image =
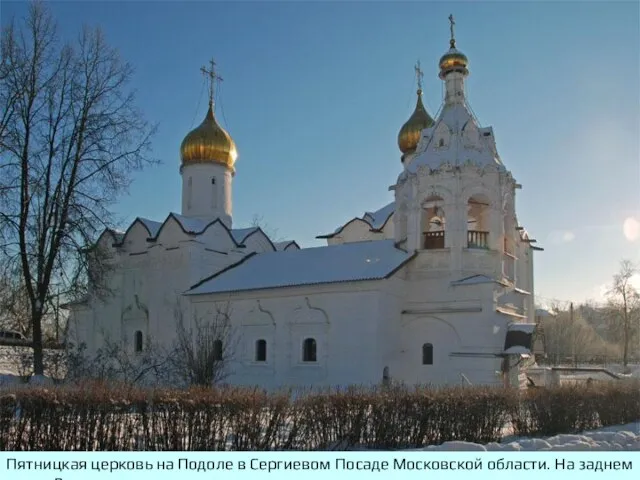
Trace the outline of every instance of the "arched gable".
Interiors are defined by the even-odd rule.
[[[375,233],[379,231],[373,231],[368,223],[360,219],[356,219],[359,220],[350,222],[344,227],[343,227],[339,235],[345,242],[349,242],[370,240],[380,236]]]
[[[114,245],[119,244],[125,233],[117,232],[111,229],[105,229],[100,235],[94,244],[100,248],[112,249]]]
[[[229,229],[220,221],[216,221],[208,225],[205,231],[197,235],[198,240],[205,244],[209,247],[216,250],[225,251],[241,246],[233,237]]]
[[[185,231],[182,225],[173,215],[169,215],[160,228],[154,240],[161,243],[173,245],[185,240],[189,239],[191,235],[186,232]]]
[[[436,149],[443,148],[448,148],[450,144],[451,140],[451,133],[450,129],[446,124],[446,123],[441,121],[435,128],[434,135],[433,134],[432,144]]]
[[[268,251],[276,251],[276,247],[268,236],[264,232],[259,226],[255,230],[247,235],[242,242],[249,251],[263,252]]]
[[[296,241],[291,241],[285,246],[283,250],[300,250],[301,247],[298,245]]]
[[[150,233],[147,227],[140,219],[136,218],[126,231],[121,241],[120,246],[124,247],[127,250],[131,250],[135,251],[146,250],[148,246],[148,240],[150,237]]]
[[[181,216],[171,213],[162,224],[153,240],[168,243],[175,243],[193,238],[202,236],[202,240],[206,242],[209,237],[214,241],[210,244],[214,246],[219,245],[221,249],[239,247],[241,244],[235,241],[230,230],[220,219],[216,219],[210,222],[199,221],[199,220]]]
[[[166,228],[178,228],[186,235],[198,235],[205,231],[210,225],[220,221],[217,219],[208,223],[194,219],[193,219],[172,213],[170,213],[160,227],[155,235],[154,240],[158,240]]]
[[[355,226],[357,227],[359,226],[370,231],[371,225],[362,219],[356,217],[346,223],[339,229],[333,235],[340,235],[346,230]]]

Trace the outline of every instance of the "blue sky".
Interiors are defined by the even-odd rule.
[[[163,220],[169,211],[180,211],[179,144],[186,133],[203,119],[207,103],[199,68],[214,56],[222,77],[217,116],[235,140],[239,153],[233,193],[235,227],[248,225],[257,213],[282,237],[295,239],[304,246],[321,245],[314,237],[393,199],[388,189],[401,170],[396,134],[415,104],[414,63],[420,59],[424,72],[425,104],[433,115],[442,103],[442,83],[437,77],[437,61],[448,47],[448,14],[455,15],[458,46],[470,59],[467,99],[483,126],[493,126],[501,158],[523,187],[517,199],[518,219],[546,251],[537,253],[535,269],[536,291],[542,297],[576,301],[597,297],[624,257],[640,261],[640,242],[635,221],[640,221],[640,63],[639,6],[637,2],[193,2],[84,2],[51,2],[62,36],[73,39],[83,24],[102,26],[107,38],[136,69],[133,85],[140,105],[149,121],[160,123],[153,150],[163,164],[136,175],[130,192],[114,207],[125,225],[137,216]],[[25,3],[1,2],[2,23],[25,12]]]

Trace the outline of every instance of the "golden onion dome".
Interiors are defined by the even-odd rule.
[[[208,111],[204,120],[200,125],[185,136],[180,148],[182,166],[191,164],[202,163],[216,163],[224,165],[233,171],[237,155],[235,143],[228,133],[217,123],[213,111],[213,104],[210,100]]]
[[[411,153],[415,150],[420,140],[421,136],[423,130],[434,125],[434,121],[425,108],[422,101],[422,89],[417,90],[417,101],[415,109],[413,113],[407,121],[401,128],[398,135],[398,146],[403,154]]]
[[[454,33],[454,29],[455,23],[453,15],[449,15],[450,31],[451,36],[449,41],[450,49],[441,57],[439,62],[440,72],[439,76],[442,80],[449,73],[455,71],[462,73],[466,76],[468,72],[467,68],[468,64],[468,59],[463,53],[456,49],[456,41]]]
[[[448,73],[452,71],[459,71],[465,74],[468,74],[467,65],[468,67],[468,59],[464,54],[452,46],[440,59],[439,63],[440,71],[440,77],[443,78]]]

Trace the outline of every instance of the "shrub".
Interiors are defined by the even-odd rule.
[[[397,386],[375,389],[354,387],[342,390],[307,391],[297,395],[287,392],[270,394],[258,389],[232,388],[176,390],[135,388],[129,385],[86,384],[78,386],[55,386],[51,388],[17,388],[0,395],[0,450],[119,451],[304,450],[328,450],[362,448],[392,449],[415,448],[456,440],[483,443],[500,440],[505,425],[511,422],[515,433],[521,435],[549,435],[574,432],[599,426],[633,422],[640,418],[640,399],[637,382],[618,382],[603,387],[577,386],[530,390],[525,392],[490,387],[450,388],[407,387]]]
[[[575,433],[604,426],[631,423],[640,419],[640,381],[620,381],[597,385],[575,385],[561,386],[549,389],[532,389],[522,393],[520,401],[515,403],[511,415],[514,432],[518,435],[553,435],[563,433]]]

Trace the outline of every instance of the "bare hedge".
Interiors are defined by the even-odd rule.
[[[483,443],[501,440],[505,425],[512,425],[513,433],[523,435],[548,435],[574,432],[606,425],[629,423],[640,419],[639,383],[618,382],[602,387],[563,387],[519,392],[507,389],[482,387],[437,389],[396,387],[377,389],[355,388],[339,391],[269,394],[259,390],[236,388],[176,390],[150,390],[92,384],[79,387],[23,388],[0,393],[0,450],[108,451],[319,450],[365,448],[391,449],[414,448],[455,440]]]

